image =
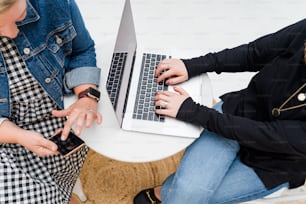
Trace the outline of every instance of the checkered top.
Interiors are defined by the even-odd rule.
[[[75,153],[68,158],[65,158],[60,155],[40,157],[29,151],[17,144],[0,144],[0,155],[1,159],[0,168],[0,203],[45,204],[55,204],[68,203],[72,192],[73,187],[78,176],[88,150],[88,146]],[[56,103],[52,100],[31,74],[27,68],[25,63],[21,57],[13,41],[5,37],[0,37],[0,49],[6,64],[9,82],[11,109],[12,116],[10,120],[23,129],[32,130],[39,132],[46,138],[52,135],[54,131],[63,126],[65,119],[52,117],[51,110],[58,108]]]

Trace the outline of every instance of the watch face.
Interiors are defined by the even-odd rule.
[[[89,96],[97,99],[98,101],[100,98],[100,92],[97,90],[93,88],[89,88],[88,93]]]

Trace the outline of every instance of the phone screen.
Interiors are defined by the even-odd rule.
[[[65,141],[61,140],[61,133],[59,133],[54,136],[49,139],[58,145],[58,150],[62,155],[67,156],[69,155],[84,145],[85,145],[85,142],[79,137],[74,134],[75,133],[70,132],[68,137]]]

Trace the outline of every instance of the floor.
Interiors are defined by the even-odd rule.
[[[162,17],[168,18],[169,22],[156,28],[148,33],[149,27],[145,26],[137,27],[140,39],[147,39],[162,32],[167,41],[156,46],[173,47],[190,51],[194,51],[200,47],[202,52],[218,50],[252,40],[261,35],[273,31],[305,17],[306,1],[295,0],[277,1],[262,0],[256,1],[226,0],[206,1],[192,0],[187,2],[183,0],[157,0],[153,1],[141,0],[131,0],[136,11],[137,23],[149,22],[152,24]],[[130,204],[134,195],[141,189],[158,185],[170,174],[175,171],[180,159],[182,152],[159,161],[143,163],[127,163],[111,159],[90,151],[81,174],[81,180],[87,199],[86,204]],[[120,19],[124,0],[76,0],[84,17],[85,21],[92,36],[98,45],[102,44],[107,41],[112,41],[115,37]],[[249,73],[241,74],[210,74],[214,96],[218,101],[218,96],[226,92],[239,89],[245,86],[253,74]],[[273,204],[305,204],[306,200],[299,199],[297,195],[295,201],[278,201]],[[283,194],[296,195],[306,192],[305,187],[288,192]],[[108,59],[98,59],[98,64],[103,68]],[[103,47],[99,47],[96,52],[103,52]],[[175,35],[179,42],[168,36]],[[156,12],[163,12],[162,15],[156,15]],[[158,4],[163,6],[153,8]]]
[[[178,153],[178,154],[163,160],[159,161],[143,163],[129,163],[117,161],[100,155],[92,151],[90,151],[81,174],[81,180],[84,192],[88,199],[84,204],[132,204],[133,197],[140,189],[147,188],[161,184],[164,179],[173,172],[174,172],[179,162],[182,153]]]
[[[129,163],[117,161],[100,155],[90,149],[90,151],[86,160],[80,176],[84,193],[88,200],[82,204],[132,204],[133,197],[139,190],[150,187],[160,185],[167,176],[174,172],[179,162],[183,152],[180,152],[168,158],[158,161],[143,163]],[[289,191],[285,191],[281,194],[293,196],[297,198],[289,201],[284,200],[280,200],[273,202],[256,201],[249,204],[306,204],[306,186]],[[300,195],[304,195],[304,199],[299,199]]]

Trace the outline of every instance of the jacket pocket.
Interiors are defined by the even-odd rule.
[[[77,35],[75,30],[73,26],[71,25],[67,25],[63,27],[55,30],[51,32],[47,40],[47,48],[54,57],[59,64],[63,67],[65,62],[65,57],[71,53],[72,51],[72,41],[76,36]]]

